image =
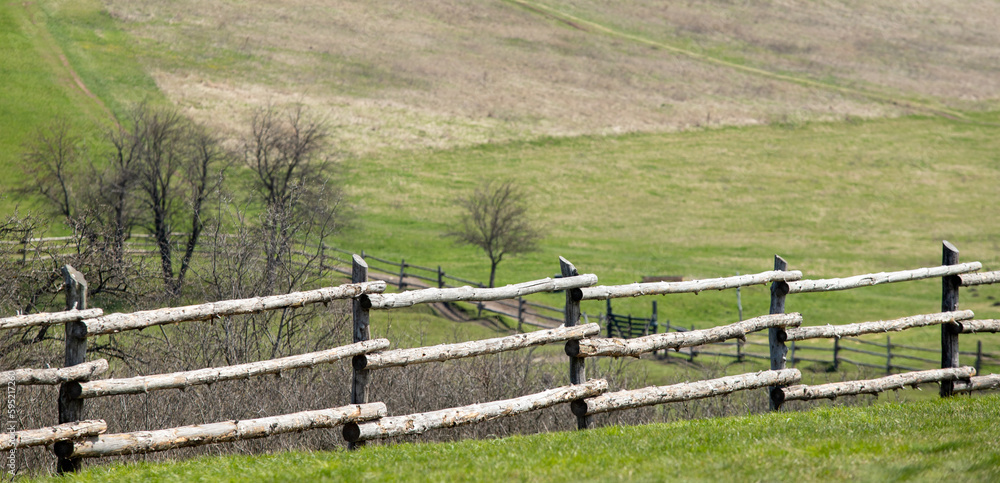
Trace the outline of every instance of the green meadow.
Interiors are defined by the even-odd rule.
[[[491,440],[428,444],[375,445],[353,452],[285,452],[269,455],[200,458],[174,463],[142,463],[91,468],[67,481],[502,481],[716,481],[721,474],[734,481],[804,481],[827,480],[877,481],[993,481],[1000,477],[1000,448],[996,439],[998,395],[983,397],[847,408],[824,408],[805,413],[778,413],[688,421],[632,427],[613,426],[582,432],[551,433]]]

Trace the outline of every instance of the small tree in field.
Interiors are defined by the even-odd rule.
[[[460,243],[480,247],[490,259],[491,266],[489,286],[494,286],[497,267],[504,257],[536,251],[538,242],[544,236],[527,220],[527,208],[522,190],[511,180],[496,181],[487,179],[471,195],[459,198],[457,202],[462,209],[462,215],[454,230],[446,234]]]

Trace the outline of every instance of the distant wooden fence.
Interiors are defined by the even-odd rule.
[[[264,437],[281,433],[342,426],[344,438],[352,448],[368,441],[481,422],[568,403],[580,429],[591,427],[594,414],[632,408],[711,397],[766,387],[772,409],[778,410],[784,402],[872,393],[935,382],[941,385],[941,396],[1000,387],[1000,375],[978,375],[975,367],[959,367],[957,339],[961,333],[1000,331],[999,320],[977,320],[971,311],[957,309],[959,287],[1000,282],[1000,272],[970,273],[982,269],[979,263],[958,264],[956,249],[944,242],[945,263],[938,267],[827,280],[801,280],[802,273],[788,270],[784,260],[776,256],[774,271],[706,280],[653,282],[614,286],[596,286],[596,275],[580,275],[573,264],[560,257],[560,279],[544,279],[496,288],[443,286],[390,294],[384,281],[369,281],[368,264],[362,256],[352,255],[351,284],[304,292],[121,314],[103,314],[99,309],[87,309],[86,282],[78,270],[64,266],[67,312],[0,318],[0,329],[64,324],[66,335],[66,367],[54,369],[19,369],[0,373],[0,379],[11,384],[60,384],[58,425],[0,434],[0,450],[51,444],[60,472],[79,470],[82,458],[154,452],[182,447]],[[244,313],[290,308],[337,299],[352,299],[354,343],[317,352],[231,366],[124,378],[96,379],[109,368],[106,360],[85,361],[88,338],[163,324],[190,322]],[[349,405],[248,420],[219,422],[139,432],[107,434],[105,420],[79,421],[85,399],[195,386],[349,359],[353,368]],[[407,415],[391,415],[383,402],[368,402],[369,375],[372,370],[480,356],[558,342],[564,343],[569,362],[570,385],[510,399]],[[388,350],[389,340],[370,338],[369,312],[426,303],[461,301],[479,303],[557,290],[566,294],[561,327],[496,338],[427,347]],[[707,329],[645,334],[639,337],[601,337],[598,324],[580,324],[582,300],[700,292],[771,283],[771,313]],[[883,333],[940,324],[942,332],[942,361],[939,369],[909,372],[876,379],[809,386],[800,384],[801,372],[787,367],[789,344],[817,338],[847,338],[862,334]],[[583,363],[586,358],[633,356],[747,339],[750,334],[768,331],[770,370],[678,384],[609,392],[604,380],[587,380]],[[784,314],[784,300],[789,294],[846,289],[938,277],[943,283],[942,311],[883,321],[804,328],[802,314]]]

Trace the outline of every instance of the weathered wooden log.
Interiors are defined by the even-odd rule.
[[[174,373],[92,381],[80,383],[78,397],[87,398],[126,394],[136,394],[165,389],[181,388],[230,380],[247,378],[333,362],[368,352],[386,349],[391,345],[387,339],[376,339],[339,347],[327,350],[230,366],[208,368]]]
[[[865,322],[833,326],[834,325],[803,327],[786,330],[787,341],[795,341],[820,338],[835,338],[848,337],[866,334],[898,331],[918,327],[950,323],[972,319],[975,314],[969,310],[946,312],[913,316],[884,321]]]
[[[959,332],[967,334],[983,332],[989,332],[993,333],[1000,332],[1000,319],[982,319],[978,320],[966,320],[959,323],[961,328]]]
[[[110,314],[87,321],[88,335],[93,336],[171,323],[206,320],[218,317],[281,309],[356,297],[365,294],[383,292],[387,286],[384,280],[323,288],[315,290],[278,295],[235,300],[229,300],[189,306],[158,309],[125,314],[121,313]]]
[[[801,279],[802,275],[801,271],[767,271],[761,273],[719,278],[679,282],[662,282],[636,283],[625,285],[592,287],[583,289],[583,300],[603,299],[685,293],[696,293],[709,290],[721,290],[753,285],[765,284],[776,281],[792,281]]]
[[[706,329],[655,334],[631,339],[609,338],[586,339],[567,342],[566,353],[571,357],[591,357],[602,356],[621,357],[626,356],[637,357],[642,354],[660,350],[681,348],[721,342],[732,338],[744,338],[749,333],[772,327],[799,326],[802,322],[801,314],[793,313],[760,316],[732,324]]]
[[[368,295],[366,305],[373,309],[382,309],[408,307],[416,304],[427,303],[470,301],[492,301],[510,299],[535,293],[568,290],[592,285],[597,283],[597,276],[592,274],[587,274],[574,277],[554,279],[548,278],[494,288],[479,288],[468,286],[441,289],[437,288],[431,288],[392,294]]]
[[[875,379],[832,383],[812,386],[806,385],[791,386],[783,389],[785,401],[794,400],[833,399],[840,396],[864,394],[872,394],[919,384],[946,381],[953,381],[967,379],[975,375],[975,369],[969,366],[956,368],[940,369],[902,373]]]
[[[1000,388],[1000,374],[992,374],[988,375],[971,377],[967,382],[965,381],[957,380],[953,382],[953,393],[962,393]]]
[[[354,368],[370,370],[471,357],[502,352],[573,339],[579,339],[600,333],[600,326],[595,323],[581,326],[557,328],[513,335],[504,337],[450,344],[444,344],[428,347],[393,350],[379,353],[354,356],[353,360]]]
[[[589,381],[585,383],[560,387],[534,394],[506,400],[491,402],[416,414],[383,418],[379,420],[361,424],[351,423],[345,425],[343,430],[344,438],[348,441],[362,441],[422,433],[432,429],[447,428],[482,422],[545,408],[583,398],[595,396],[607,391],[607,383],[604,379]]]
[[[36,326],[46,326],[62,324],[68,322],[74,322],[87,319],[91,319],[103,315],[103,310],[99,308],[94,309],[76,310],[70,310],[61,312],[45,313],[40,313],[8,317],[0,319],[0,329],[15,329]]]
[[[815,280],[803,280],[789,283],[789,293],[823,292],[845,290],[888,283],[893,283],[962,274],[979,270],[983,267],[979,261],[959,264],[892,272],[884,272],[860,275],[843,278]]]
[[[84,363],[69,367],[42,369],[19,369],[11,371],[0,372],[0,384],[12,381],[17,385],[56,385],[64,382],[88,380],[107,371],[109,363],[104,359]]]
[[[663,386],[656,386],[633,390],[627,390],[604,394],[593,398],[574,401],[570,406],[575,415],[591,415],[604,412],[699,399],[729,394],[738,391],[796,383],[802,378],[799,369],[785,369],[777,371],[771,370],[701,381]]]
[[[278,434],[333,427],[350,422],[371,420],[386,416],[387,411],[384,403],[376,402],[367,404],[354,405],[247,420],[234,420],[209,424],[185,426],[153,431],[144,431],[103,435],[73,444],[57,445],[54,449],[57,454],[61,453],[76,458],[100,457],[118,455],[150,453],[184,447],[260,438]]]
[[[991,272],[973,273],[968,273],[959,275],[961,283],[961,286],[971,286],[1000,283],[1000,271],[989,271]]]
[[[48,427],[4,433],[0,433],[0,451],[6,451],[12,449],[51,444],[58,441],[100,434],[106,431],[107,426],[104,420],[86,420],[56,425]]]

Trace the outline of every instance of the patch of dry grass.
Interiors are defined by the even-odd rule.
[[[567,24],[507,2],[336,2],[326,5],[297,1],[280,3],[252,1],[237,5],[219,1],[137,2],[106,1],[107,8],[144,47],[146,63],[163,91],[198,119],[228,128],[251,107],[269,102],[303,101],[336,123],[341,149],[358,155],[388,148],[447,147],[538,137],[676,130],[704,126],[761,124],[776,121],[889,116],[903,112],[896,107],[737,71]],[[595,20],[612,22],[649,15],[646,5],[627,4],[624,13],[598,12]],[[659,32],[658,16],[643,25]]]

